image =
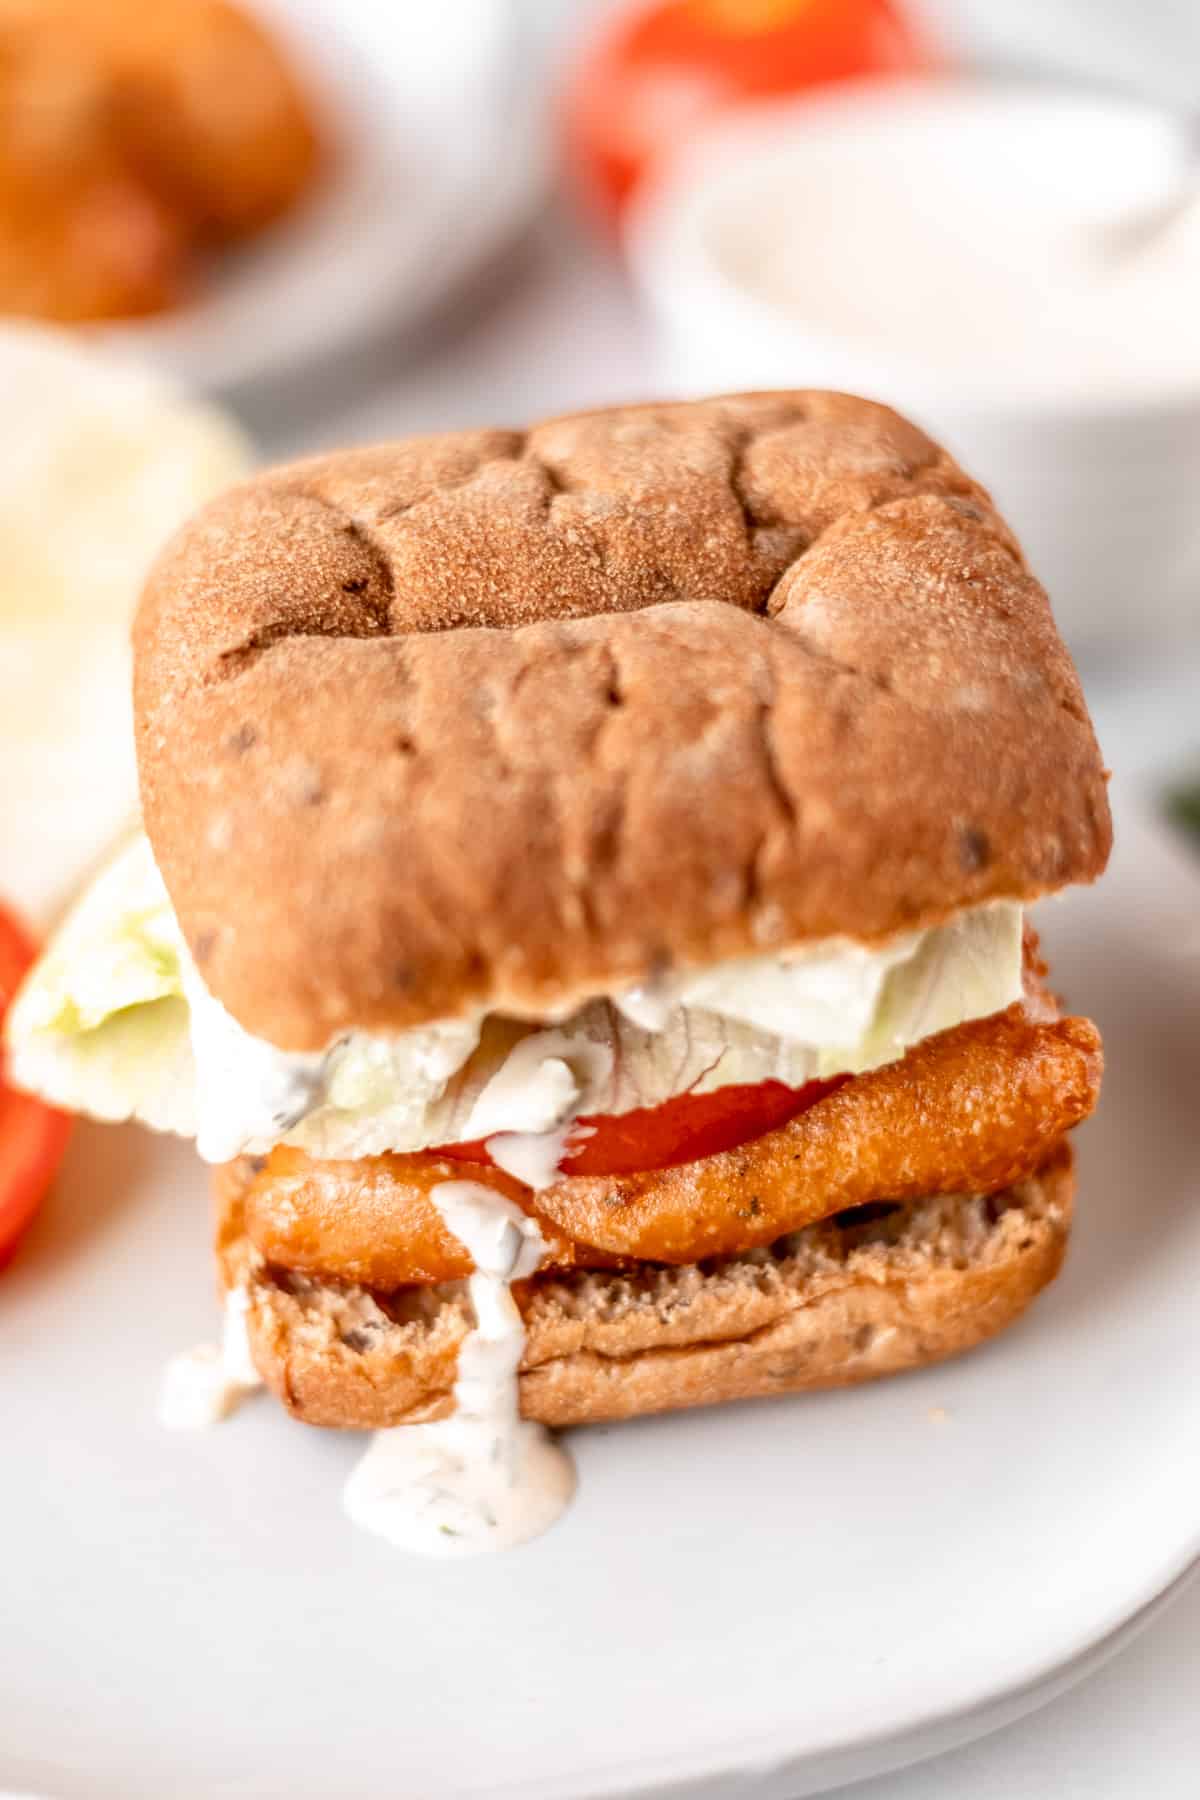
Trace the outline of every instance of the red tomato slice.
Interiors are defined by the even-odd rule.
[[[0,1269],[4,1268],[18,1247],[18,1243],[33,1218],[61,1162],[71,1130],[71,1117],[0,1083]]]
[[[569,153],[584,183],[609,213],[616,213],[649,169],[721,110],[749,101],[778,97],[833,81],[889,74],[907,75],[929,71],[935,61],[897,0],[658,0],[622,9],[584,53],[568,90],[564,120]]]
[[[9,1006],[26,971],[34,959],[36,947],[32,939],[12,913],[0,905],[0,1023],[4,1019]]]
[[[560,1166],[564,1176],[597,1176],[627,1174],[665,1168],[715,1155],[775,1130],[841,1086],[850,1077],[843,1075],[824,1080],[814,1080],[797,1089],[772,1080],[752,1085],[734,1085],[703,1095],[683,1094],[658,1106],[618,1115],[585,1116],[577,1122],[590,1132],[566,1152]],[[430,1155],[480,1164],[493,1163],[483,1139],[432,1149]]]
[[[72,1126],[69,1116],[31,1096],[18,1093],[0,1079],[0,1269],[8,1263],[38,1207],[60,1164]],[[22,976],[35,957],[35,944],[13,915],[0,906],[0,1025]]]

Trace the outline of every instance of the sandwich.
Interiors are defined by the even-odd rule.
[[[61,1105],[191,1135],[215,1170],[216,1256],[227,1334],[205,1365],[221,1399],[261,1379],[301,1421],[377,1433],[345,1492],[352,1517],[408,1546],[454,1554],[519,1541],[548,1525],[571,1491],[570,1465],[544,1429],[863,1381],[966,1352],[1012,1324],[1061,1267],[1073,1209],[1070,1133],[1096,1106],[1103,1058],[1097,1029],[1056,1000],[1025,908],[1104,869],[1111,838],[1105,773],[1077,678],[1040,587],[986,493],[922,432],[886,408],[838,393],[782,392],[596,411],[515,430],[464,431],[323,456],[261,474],[210,503],[164,550],[134,622],[134,705],[144,826],[61,927],[10,1014],[12,1078]]]

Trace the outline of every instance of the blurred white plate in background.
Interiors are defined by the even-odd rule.
[[[788,1800],[964,1742],[1047,1699],[1115,1649],[1200,1554],[1200,1335],[1200,1171],[1196,1168],[1194,1075],[1200,1019],[1200,880],[1185,853],[1125,809],[1113,869],[1102,886],[1040,909],[1056,982],[1105,1032],[1109,1069],[1100,1113],[1084,1134],[1076,1239],[1064,1278],[1007,1337],[958,1362],[856,1391],[779,1400],[571,1434],[581,1478],[577,1504],[544,1538],[512,1554],[456,1563],[409,1558],[354,1530],[339,1512],[339,1486],[361,1449],[357,1435],[310,1431],[262,1397],[210,1435],[168,1436],[154,1418],[164,1357],[215,1329],[206,1175],[188,1148],[130,1129],[80,1127],[55,1198],[0,1286],[0,1440],[8,1447],[0,1505],[7,1551],[0,1656],[0,1784],[63,1800],[170,1794],[174,1800],[322,1800],[346,1794],[536,1800],[655,1796]]]
[[[255,0],[255,6],[290,48],[328,118],[335,154],[325,184],[287,220],[245,250],[219,257],[204,272],[193,303],[160,317],[97,330],[99,339],[159,362],[198,387],[225,389],[288,375],[378,332],[402,330],[425,316],[528,221],[544,189],[547,165],[542,100],[531,84],[530,19],[513,0],[456,0],[435,8],[385,0]]]

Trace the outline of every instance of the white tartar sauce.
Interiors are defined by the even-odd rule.
[[[165,1369],[159,1404],[159,1423],[172,1430],[204,1429],[227,1417],[249,1393],[262,1386],[262,1380],[252,1359],[246,1325],[247,1297],[242,1289],[232,1288],[226,1295],[221,1345],[204,1344],[171,1357]]]
[[[443,1421],[379,1431],[347,1482],[342,1498],[351,1521],[407,1550],[448,1558],[514,1547],[546,1530],[567,1506],[575,1487],[574,1465],[543,1427],[519,1417],[518,1371],[526,1334],[510,1283],[535,1271],[546,1248],[535,1221],[499,1194],[471,1181],[450,1181],[432,1188],[431,1197],[447,1226],[469,1252],[477,1268],[468,1285],[477,1323],[460,1347],[453,1414]]]

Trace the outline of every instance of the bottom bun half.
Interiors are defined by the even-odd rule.
[[[645,1264],[630,1273],[584,1272],[535,1278],[516,1289],[528,1333],[519,1388],[523,1415],[557,1428],[747,1398],[851,1384],[930,1364],[972,1348],[1009,1326],[1060,1270],[1069,1234],[1074,1183],[1071,1151],[1063,1142],[1036,1174],[994,1195],[941,1197],[902,1206],[865,1205],[781,1239],[771,1246],[680,1268]],[[238,1185],[224,1170],[218,1177],[218,1254],[222,1286],[246,1290],[251,1351],[263,1378],[295,1417],[327,1427],[380,1428],[440,1418],[451,1412],[458,1350],[473,1321],[464,1283],[408,1288],[384,1295],[269,1266],[244,1234]]]

